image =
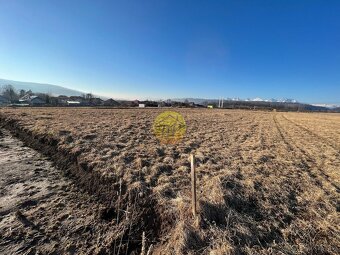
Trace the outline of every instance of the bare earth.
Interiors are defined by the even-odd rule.
[[[36,151],[27,147],[20,141],[12,137],[7,130],[0,130],[0,237],[0,254],[93,254],[98,253],[105,237],[108,233],[110,223],[101,220],[99,216],[102,207],[90,196],[79,190],[73,182],[61,175],[61,171],[55,168],[49,160]]]
[[[152,246],[152,254],[207,254],[211,255],[228,254],[324,254],[337,255],[340,251],[340,115],[321,113],[297,113],[204,109],[174,109],[183,115],[187,125],[187,133],[181,144],[165,146],[159,143],[151,131],[153,121],[164,109],[133,109],[37,108],[14,109],[2,108],[0,112],[0,119],[9,128],[27,134],[26,139],[38,141],[40,145],[49,145],[44,150],[51,148],[74,161],[74,179],[78,187],[83,187],[111,212],[103,215],[95,201],[61,178],[50,164],[42,161],[46,169],[36,174],[38,161],[28,165],[24,156],[11,157],[12,162],[7,162],[8,156],[3,159],[1,200],[2,212],[1,230],[5,237],[1,246],[7,249],[51,249],[59,252],[72,251],[93,253],[88,247],[106,254],[141,254],[142,246],[141,235],[145,232],[145,250]],[[197,160],[198,190],[198,217],[193,219],[191,212],[190,164],[189,159],[190,153],[195,153]],[[2,155],[19,155],[23,147],[10,145],[15,148],[11,153],[1,148]],[[22,176],[22,170],[27,164],[29,168]],[[24,222],[23,217],[33,224]],[[19,194],[27,197],[22,199]]]

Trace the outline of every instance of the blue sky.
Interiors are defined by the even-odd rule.
[[[294,98],[302,102],[317,103],[340,103],[340,1],[245,1],[239,0],[231,1],[86,1],[0,0],[0,78],[34,82],[49,83],[108,96],[131,98],[162,98],[187,97],[215,98],[219,97],[262,98]]]

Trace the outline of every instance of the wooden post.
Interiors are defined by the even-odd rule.
[[[194,154],[191,154],[191,181],[192,199],[192,212],[195,219],[196,217],[196,208],[197,210],[196,203],[196,180],[195,163],[195,158]]]
[[[146,242],[145,233],[143,230],[142,237],[142,242],[141,255],[145,255],[145,247],[146,243],[145,245]]]

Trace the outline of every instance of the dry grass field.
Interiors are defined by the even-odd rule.
[[[152,246],[152,254],[340,254],[340,114],[267,112],[255,111],[196,109],[174,109],[183,115],[187,125],[186,135],[180,144],[172,145],[161,145],[152,132],[153,121],[163,109],[24,108],[20,109],[2,108],[0,112],[1,124],[12,130],[27,143],[50,155],[60,167],[90,193],[97,197],[108,208],[100,215],[104,221],[114,222],[110,235],[102,242],[101,252],[111,254],[140,253],[142,233],[146,234],[145,250]],[[197,159],[198,197],[198,219],[192,219],[189,153],[195,153]]]

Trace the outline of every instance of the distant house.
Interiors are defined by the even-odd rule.
[[[37,106],[46,104],[46,101],[37,96],[32,95],[28,94],[25,95],[19,99],[19,103],[22,104],[26,104],[34,106]]]
[[[116,101],[111,98],[112,99],[109,99],[103,102],[103,105],[106,106],[119,106],[120,104]]]
[[[81,104],[81,102],[77,101],[71,101],[69,100],[65,102],[68,104],[66,105],[71,106],[80,106]]]
[[[80,96],[71,96],[67,99],[70,101],[77,101],[81,103],[85,101],[85,98]]]
[[[59,95],[56,99],[56,103],[59,105],[67,105],[67,101],[70,100],[68,96],[63,95]]]
[[[145,108],[145,104],[139,104],[139,108]]]
[[[35,98],[31,98],[31,105],[41,105],[46,104],[46,101],[37,96],[32,96]]]
[[[6,98],[0,95],[0,106],[4,106],[10,104],[10,101]]]
[[[20,98],[19,97],[19,102],[22,103],[24,103],[30,101],[31,97],[31,95],[29,94],[25,94],[25,95]]]
[[[160,107],[164,107],[165,105],[166,104],[162,101],[157,103],[159,104],[156,106]]]
[[[207,108],[213,109],[215,107],[212,105],[207,105]]]
[[[90,103],[91,105],[96,106],[102,105],[104,101],[102,99],[98,98],[92,98],[91,100],[90,98]]]

